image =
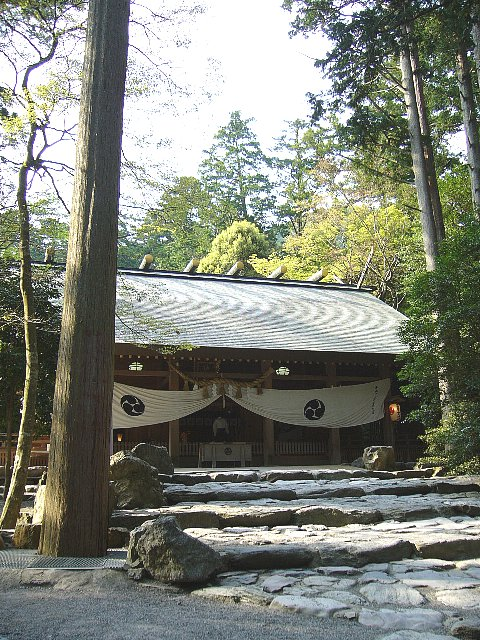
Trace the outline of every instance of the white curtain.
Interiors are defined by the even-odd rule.
[[[364,424],[381,419],[384,414],[384,404],[390,385],[390,379],[385,379],[376,382],[324,389],[300,390],[286,390],[263,389],[261,394],[257,394],[257,389],[242,389],[242,398],[237,397],[237,391],[230,386],[225,389],[227,395],[241,406],[254,413],[283,423],[308,427],[342,428]],[[115,383],[113,396],[112,417],[113,428],[125,428],[162,423],[181,418],[204,408],[221,396],[217,387],[208,387],[209,396],[205,398],[205,390],[187,391],[160,391],[141,388]]]
[[[242,390],[242,398],[232,398],[241,406],[264,417],[270,418],[279,422],[306,427],[315,427],[334,428],[349,427],[373,422],[382,418],[384,414],[384,404],[390,385],[390,379],[385,379],[377,382],[322,389],[302,390],[284,390],[264,389],[260,395],[255,389]]]
[[[203,390],[189,391],[165,391],[153,390],[114,383],[112,410],[112,428],[125,428],[157,424],[175,420],[203,409],[221,396],[217,394],[205,398]]]

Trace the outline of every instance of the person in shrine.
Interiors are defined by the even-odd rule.
[[[224,442],[229,441],[230,437],[230,433],[228,421],[224,415],[221,414],[215,418],[212,427],[213,433],[213,437],[215,442]]]

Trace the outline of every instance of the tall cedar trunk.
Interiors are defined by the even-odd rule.
[[[445,237],[445,229],[442,208],[438,186],[437,175],[434,156],[429,119],[426,104],[424,89],[423,75],[421,71],[418,50],[415,43],[411,43],[409,49],[417,107],[425,159],[425,165],[428,177],[429,190],[431,203],[435,222],[435,226],[437,237],[437,242],[441,242]]]
[[[474,45],[474,55],[479,87],[480,85],[480,8],[477,3],[473,3],[472,16],[472,37]]]
[[[417,195],[420,211],[420,216],[427,269],[433,271],[435,267],[438,250],[438,240],[433,209],[430,194],[430,187],[425,159],[422,135],[417,103],[410,53],[408,47],[404,47],[400,54],[400,65],[402,76],[402,82],[407,113],[409,134],[410,134],[411,154]]]
[[[15,391],[13,387],[11,387],[7,390],[6,407],[6,413],[5,417],[6,425],[5,459],[5,477],[4,492],[3,496],[5,500],[7,497],[11,481],[11,461],[12,443],[13,421],[13,413],[15,401]]]
[[[459,41],[456,57],[456,65],[457,77],[467,148],[467,157],[469,169],[471,185],[473,206],[476,215],[480,220],[480,143],[479,128],[472,79],[472,71],[470,63],[464,43]]]
[[[0,520],[0,527],[7,528],[15,527],[23,499],[28,473],[28,469],[35,427],[35,418],[38,377],[38,360],[37,333],[35,321],[30,248],[30,224],[27,200],[28,174],[34,163],[33,150],[38,128],[33,108],[30,112],[31,119],[26,158],[19,172],[19,178],[17,192],[17,202],[19,215],[20,237],[19,249],[20,259],[20,287],[23,304],[23,315],[26,365],[23,398],[22,414],[13,471],[10,485]],[[28,89],[28,72],[24,78],[23,87],[25,96],[31,107],[31,98]]]
[[[107,546],[108,500],[108,466],[113,380],[114,334],[119,188],[123,109],[128,43],[129,0],[90,0],[88,20],[70,233],[65,283],[64,303],[54,403],[49,469],[46,492],[45,512],[40,545],[40,553],[56,556],[100,556],[105,554]]]

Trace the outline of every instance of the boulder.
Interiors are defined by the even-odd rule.
[[[115,489],[115,484],[113,481],[109,481],[108,492],[108,502],[109,516],[111,517],[117,506],[117,495]]]
[[[146,443],[139,443],[132,449],[132,453],[137,457],[143,460],[157,469],[158,473],[170,476],[174,474],[174,467],[166,447],[153,445]]]
[[[359,468],[365,468],[363,457],[358,457],[360,458],[357,458],[350,463],[351,466]]]
[[[39,545],[41,526],[40,524],[17,524],[13,538],[13,543],[16,548],[25,549],[37,549]]]
[[[138,569],[139,561],[154,579],[168,583],[183,584],[204,583],[223,569],[223,564],[220,554],[207,545],[183,532],[178,526],[174,517],[168,516],[162,516],[155,520],[146,522],[131,533],[127,557],[128,563]]]
[[[379,471],[390,471],[395,469],[395,456],[393,447],[389,446],[371,446],[364,449],[363,458],[365,469]]]
[[[159,481],[157,469],[134,455],[131,451],[119,451],[110,458],[110,479],[113,483],[118,508],[156,508],[164,505],[163,487]]]

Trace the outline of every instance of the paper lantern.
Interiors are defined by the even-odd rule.
[[[401,419],[401,408],[399,404],[397,403],[391,403],[389,406],[389,411],[390,419],[394,422],[400,421]]]

